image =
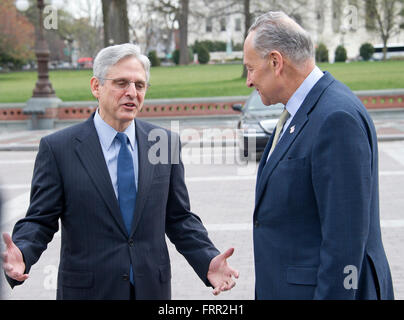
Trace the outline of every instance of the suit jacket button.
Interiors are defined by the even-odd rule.
[[[257,221],[256,220],[254,224],[255,228],[258,228],[259,226],[259,222]]]
[[[129,280],[129,276],[127,274],[123,274],[122,278],[123,278],[124,281],[128,281]]]
[[[129,246],[132,247],[134,246],[134,242],[133,239],[130,239],[128,242]]]

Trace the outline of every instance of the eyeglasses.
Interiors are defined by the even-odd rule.
[[[127,90],[132,82],[135,86],[136,90],[139,92],[143,92],[148,88],[151,86],[151,85],[143,81],[131,81],[126,79],[120,78],[113,79],[103,78],[99,78],[97,79],[104,80],[108,80],[112,81],[112,85],[115,89],[122,90]]]

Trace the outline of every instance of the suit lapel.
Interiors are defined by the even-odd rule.
[[[262,172],[267,162],[268,155],[272,145],[275,133],[275,130],[274,130],[265,148],[260,161],[257,174],[256,193],[257,193],[259,183],[260,183]]]
[[[104,157],[99,139],[93,121],[93,115],[83,124],[85,125],[83,131],[76,138],[79,142],[77,145],[75,150],[80,160],[87,171],[94,184],[95,188],[97,189],[114,219],[124,233],[127,234],[122,217],[112,184],[107,166]]]
[[[305,117],[301,117],[301,119],[294,118],[289,127],[284,133],[281,139],[278,143],[271,156],[267,163],[264,166],[257,186],[256,197],[256,206],[257,206],[262,195],[269,178],[271,174],[278,164],[279,162],[297,137],[305,125],[307,121],[307,114]],[[295,130],[292,135],[288,129],[294,126]],[[268,151],[267,154],[268,157]]]
[[[148,153],[153,143],[148,141],[148,133],[141,121],[137,121],[135,118],[136,126],[136,137],[138,148],[139,164],[138,173],[139,171],[138,184],[138,188],[137,192],[135,212],[131,230],[131,236],[134,234],[141,218],[145,204],[151,185],[155,166],[151,164],[148,158]]]
[[[285,131],[282,137],[267,163],[265,163],[273,140],[273,134],[267,145],[261,161],[259,169],[256,190],[256,198],[255,205],[258,206],[263,195],[265,188],[272,173],[282,159],[284,155],[289,149],[295,140],[302,131],[308,120],[308,115],[315,106],[318,100],[324,91],[334,80],[334,79],[327,71],[324,76],[319,80],[309,93],[291,122],[289,126]],[[293,131],[290,129],[294,127]]]

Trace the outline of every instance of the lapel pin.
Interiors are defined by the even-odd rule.
[[[294,126],[290,128],[290,134],[293,134],[295,131],[296,126]]]

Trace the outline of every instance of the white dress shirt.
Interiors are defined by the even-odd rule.
[[[291,97],[288,101],[285,107],[288,112],[289,112],[290,116],[283,126],[283,129],[279,137],[278,143],[279,143],[284,133],[288,127],[291,123],[294,117],[306,98],[309,93],[315,85],[324,75],[322,71],[316,66],[313,70],[303,82],[300,86]],[[267,160],[268,161],[271,155],[269,153]]]
[[[117,131],[104,121],[99,114],[98,109],[97,110],[94,117],[94,123],[100,142],[104,156],[108,169],[113,187],[118,200],[117,172],[117,166],[118,156],[121,145],[119,141],[115,139]],[[138,191],[138,149],[136,141],[135,124],[134,119],[124,132],[128,137],[130,142],[127,147],[131,153],[133,159],[135,182],[136,188]]]

